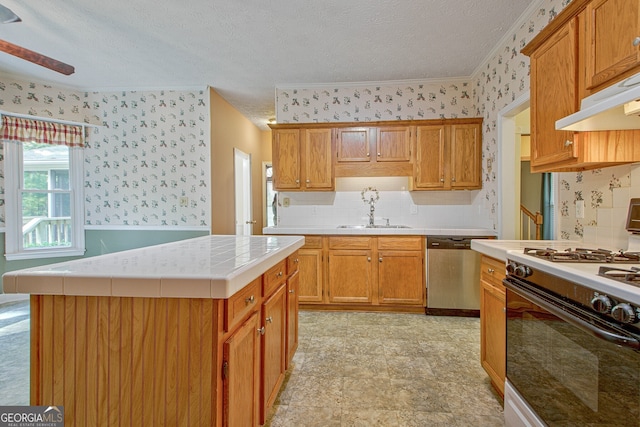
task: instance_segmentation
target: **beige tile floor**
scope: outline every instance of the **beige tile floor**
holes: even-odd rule
[[[502,402],[491,386],[490,382],[479,361],[479,318],[425,316],[417,314],[318,312],[300,311],[299,348],[268,420],[268,426],[449,426],[503,426]]]

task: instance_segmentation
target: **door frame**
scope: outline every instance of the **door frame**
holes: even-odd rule
[[[234,195],[235,235],[252,235],[253,231],[251,175],[251,154],[248,154],[237,148],[234,148]]]

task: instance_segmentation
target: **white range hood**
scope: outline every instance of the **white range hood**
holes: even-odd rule
[[[581,131],[622,130],[640,129],[640,73],[637,74],[583,99],[581,103],[581,109],[575,113],[556,121],[556,130]]]

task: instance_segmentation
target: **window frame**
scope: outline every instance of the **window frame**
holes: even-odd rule
[[[85,255],[85,249],[83,190],[83,175],[84,149],[76,147],[69,147],[69,183],[71,210],[71,246],[30,249],[23,248],[22,219],[22,199],[21,194],[24,188],[23,182],[24,172],[23,143],[18,141],[4,140],[5,208],[5,257],[8,261],[28,259],[81,256]]]

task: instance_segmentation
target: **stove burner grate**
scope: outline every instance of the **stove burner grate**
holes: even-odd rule
[[[640,286],[640,268],[636,267],[630,267],[629,269],[615,268],[617,267],[600,266],[598,274],[600,276],[605,277],[621,282],[637,286]]]
[[[611,263],[640,263],[640,252],[623,252],[625,251],[614,252],[603,249],[570,248],[562,251],[550,248],[543,249],[537,248],[525,248],[523,253],[554,262]]]

